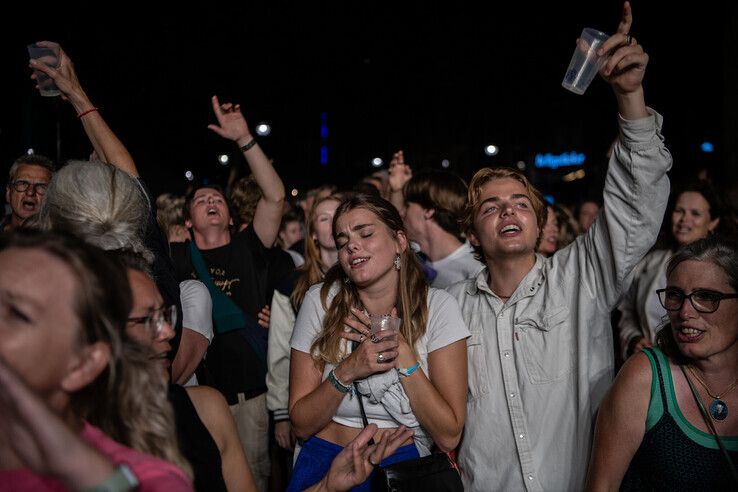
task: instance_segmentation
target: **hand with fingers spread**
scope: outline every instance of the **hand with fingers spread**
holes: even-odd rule
[[[342,382],[352,382],[359,379],[363,379],[375,373],[384,372],[394,367],[398,352],[399,341],[397,331],[387,330],[372,334],[370,327],[370,322],[368,316],[356,308],[352,308],[352,316],[346,318],[344,323],[353,330],[341,333],[341,337],[358,344],[352,352],[336,369],[336,374]]]
[[[392,454],[408,439],[413,435],[413,431],[409,430],[403,426],[384,433],[376,444],[369,445],[370,440],[378,430],[376,424],[369,424],[335,457],[326,476],[318,484],[306,490],[315,492],[321,490],[330,491],[345,491],[357,486],[364,482],[380,462]]]
[[[253,138],[247,123],[241,112],[241,108],[239,104],[227,103],[220,104],[217,96],[212,96],[211,100],[214,113],[217,120],[217,124],[209,124],[208,128],[225,139],[231,140],[242,146],[253,140]]]

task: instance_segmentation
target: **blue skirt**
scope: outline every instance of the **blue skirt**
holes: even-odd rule
[[[305,441],[295,464],[287,492],[297,492],[302,491],[320,481],[328,471],[333,460],[339,453],[343,447],[320,438],[313,436]],[[410,444],[398,448],[395,453],[383,460],[380,466],[385,466],[404,461],[419,458],[419,454],[414,444]],[[370,492],[371,475],[367,480],[351,490],[365,492]]]

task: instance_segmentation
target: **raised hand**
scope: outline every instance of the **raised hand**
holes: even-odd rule
[[[393,156],[389,166],[389,179],[390,189],[393,193],[402,191],[404,186],[412,177],[412,171],[409,165],[404,162],[404,154],[401,149],[393,154]]]
[[[632,23],[632,12],[630,3],[626,1],[623,8],[623,14],[616,33],[611,36],[598,50],[598,54],[602,55],[612,52],[600,68],[600,73],[605,80],[612,85],[617,94],[630,94],[641,89],[646,67],[649,61],[649,57],[635,39],[629,34]]]
[[[218,124],[209,124],[208,128],[222,137],[229,140],[235,141],[240,146],[247,144],[253,139],[247,123],[241,112],[240,104],[225,103],[221,104],[216,96],[212,96],[211,100],[213,108]]]

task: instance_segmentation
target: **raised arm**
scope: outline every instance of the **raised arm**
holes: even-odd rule
[[[217,96],[213,96],[211,100],[217,123],[208,125],[209,129],[226,139],[234,141],[241,149],[256,182],[262,192],[262,197],[258,202],[252,225],[257,235],[265,247],[269,248],[273,246],[277,236],[282,215],[285,192],[283,183],[259,145],[255,143],[247,123],[241,112],[240,105],[229,103],[220,104]]]
[[[632,459],[639,447],[645,434],[646,420],[651,395],[651,368],[646,354],[640,353],[630,358],[622,368],[600,407],[595,428],[593,448],[588,474],[587,491],[617,491]]]
[[[43,72],[53,79],[62,94],[63,99],[69,101],[75,110],[92,145],[98,157],[103,161],[112,164],[136,178],[139,174],[132,157],[123,144],[107,124],[82,87],[79,81],[71,59],[59,46],[59,66],[55,68],[50,67],[42,62],[35,60],[30,60],[30,67]],[[42,41],[37,44],[43,46],[58,46],[55,42]]]
[[[404,152],[400,150],[394,153],[389,168],[390,202],[396,207],[402,217],[404,216],[406,206],[404,194],[404,186],[412,177],[412,172],[410,166],[405,163],[404,158]]]
[[[636,120],[650,116],[646,107],[642,83],[649,58],[643,49],[629,33],[632,23],[632,13],[630,3],[626,1],[623,8],[623,14],[616,33],[607,40],[597,52],[602,56],[611,50],[615,50],[599,70],[601,74],[613,87],[617,101],[619,113],[625,120]]]

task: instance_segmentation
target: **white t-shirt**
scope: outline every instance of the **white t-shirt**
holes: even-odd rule
[[[474,250],[468,241],[467,241],[449,255],[442,259],[435,262],[428,262],[428,265],[436,271],[437,275],[431,283],[432,287],[443,289],[457,282],[465,280],[474,277],[484,268],[484,264],[474,258]]]
[[[429,287],[428,296],[428,322],[426,332],[418,341],[416,345],[422,370],[428,375],[428,353],[469,337],[470,333],[465,324],[457,301],[445,291]],[[311,346],[321,331],[325,312],[321,304],[320,293],[321,283],[313,286],[308,290],[297,317],[291,340],[291,348],[309,354]],[[363,424],[357,398],[346,393],[332,421],[351,427],[362,428]],[[374,423],[381,428],[397,427],[398,423],[392,418],[381,403],[373,404],[364,397],[364,407],[369,423]],[[336,366],[326,363],[321,380],[326,380],[328,373]],[[334,287],[330,292],[327,300],[329,305],[338,290]],[[350,345],[346,344],[347,353],[350,353]]]
[[[182,306],[183,316],[182,327],[198,333],[207,339],[209,344],[211,343],[214,335],[213,329],[212,312],[212,301],[208,289],[201,281],[195,280],[185,280],[180,283],[180,298]],[[193,386],[199,384],[194,373],[184,386]]]

